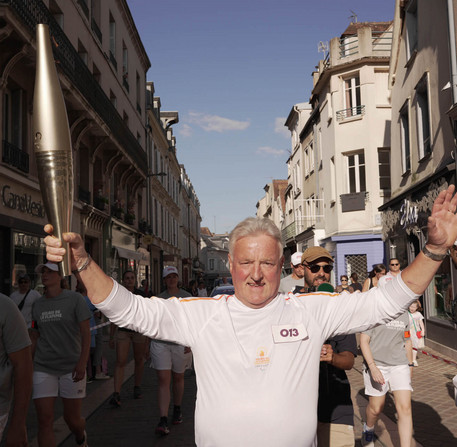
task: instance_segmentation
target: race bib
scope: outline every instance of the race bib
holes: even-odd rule
[[[275,343],[283,343],[294,342],[305,339],[309,336],[302,322],[297,324],[292,324],[272,326],[272,330],[273,338]]]

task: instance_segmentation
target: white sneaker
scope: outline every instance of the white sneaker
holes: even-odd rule
[[[95,379],[98,380],[104,380],[109,379],[112,377],[108,375],[106,375],[106,374],[102,372],[103,373],[96,374]]]
[[[414,360],[413,363],[414,367],[418,367],[418,364],[417,360]]]
[[[362,446],[367,447],[374,447],[374,443],[376,439],[376,434],[375,436],[374,430],[367,430],[366,425],[364,422],[362,436],[361,440]]]

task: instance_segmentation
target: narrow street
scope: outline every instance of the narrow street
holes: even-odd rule
[[[186,371],[186,385],[183,407],[184,422],[180,425],[171,427],[171,434],[163,438],[159,438],[153,433],[159,418],[156,402],[157,383],[154,370],[146,367],[142,386],[143,398],[139,400],[133,400],[133,362],[129,362],[126,369],[126,379],[121,393],[122,407],[114,410],[108,403],[113,387],[112,379],[103,381],[96,381],[87,385],[87,396],[84,402],[84,413],[87,419],[87,432],[90,447],[160,446],[167,447],[194,446],[194,420],[193,416],[196,392],[196,383],[193,371]],[[426,347],[418,356],[419,367],[414,369],[413,384],[413,406],[414,434],[416,446],[432,447],[457,445],[457,421],[452,378],[457,372],[457,364],[450,359]],[[361,372],[362,358],[358,356],[354,367],[348,374],[351,383],[355,413],[356,446],[360,447],[362,424],[367,402],[363,390],[363,381]],[[379,437],[375,446],[393,447],[399,445],[395,420],[395,410],[392,399],[388,397],[384,414],[379,421],[376,432]],[[61,447],[71,447],[75,445],[74,440],[69,433],[61,416],[61,406],[57,405],[56,422],[57,444]],[[36,437],[36,418],[32,405],[28,419],[29,442],[33,447],[37,446]],[[106,339],[104,353],[108,357],[110,373],[113,369],[114,352],[109,350]]]

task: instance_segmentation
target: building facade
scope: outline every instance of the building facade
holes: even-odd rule
[[[390,119],[391,107],[387,83],[392,37],[392,22],[367,22],[363,23],[352,23],[339,38],[331,39],[328,57],[320,61],[314,76],[314,86],[311,98],[313,113],[302,134],[303,141],[308,138],[307,148],[314,143],[314,166],[318,179],[311,180],[314,197],[322,202],[313,208],[321,209],[324,234],[319,243],[335,257],[335,277],[356,272],[362,281],[375,264],[385,261],[381,229],[381,216],[378,209],[390,195],[389,177],[381,181],[381,171],[389,170],[390,156]]]
[[[1,292],[8,294],[14,289],[17,273],[28,272],[35,287],[39,279],[34,272],[34,267],[44,260],[43,225],[47,222],[39,187],[32,139],[33,96],[35,72],[35,31],[37,23],[45,23],[49,25],[55,60],[67,110],[73,150],[74,170],[74,201],[72,230],[82,234],[88,251],[105,272],[119,281],[126,270],[134,270],[139,282],[146,278],[149,292],[159,292],[164,259],[181,268],[180,242],[181,202],[181,168],[176,157],[176,142],[170,125],[178,121],[177,112],[161,112],[159,98],[154,98],[153,87],[146,89],[146,75],[150,62],[137,31],[126,0],[32,0],[25,2],[0,0],[0,134],[2,156],[0,166],[2,197],[0,204],[0,242],[4,255],[0,261]]]
[[[383,215],[383,237],[388,255],[398,257],[403,268],[409,264],[420,251],[427,239],[427,219],[434,201],[440,190],[455,182],[455,105],[457,101],[455,29],[456,2],[442,0],[431,3],[425,0],[396,1],[394,24],[394,37],[389,75],[392,103],[391,146],[391,170],[392,198],[380,208]],[[457,283],[457,270],[448,257],[443,263],[422,298],[426,323],[427,345],[457,358],[457,341],[453,310]]]

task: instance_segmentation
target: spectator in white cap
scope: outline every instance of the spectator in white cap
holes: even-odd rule
[[[304,267],[301,261],[302,256],[302,252],[295,252],[291,257],[292,274],[289,275],[281,279],[279,287],[279,293],[288,293],[294,291],[297,286],[303,287],[304,283]]]
[[[35,290],[31,289],[31,281],[29,275],[23,273],[18,276],[18,290],[12,293],[10,297],[13,301],[18,307],[27,324],[27,328],[31,328],[32,314],[32,306],[35,301],[42,295]]]
[[[182,423],[182,418],[181,405],[184,392],[184,372],[191,365],[192,359],[191,349],[181,345],[166,341],[156,340],[152,340],[150,345],[151,365],[157,372],[158,384],[158,399],[160,419],[155,431],[157,435],[169,435],[168,416],[171,395],[170,390],[171,378],[173,378],[173,401],[174,405],[172,422],[174,425]],[[165,266],[163,270],[163,278],[166,288],[158,297],[167,299],[172,298],[180,298],[191,297],[191,294],[178,286],[179,278],[177,267],[171,266]]]

